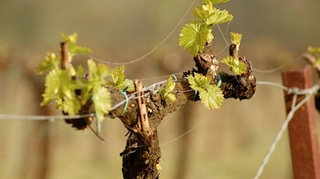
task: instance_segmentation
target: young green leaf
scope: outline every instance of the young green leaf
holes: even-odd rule
[[[106,83],[106,78],[110,75],[110,71],[108,67],[103,64],[100,64],[96,65],[96,63],[92,60],[88,60],[89,76],[88,88],[85,91],[85,93],[92,91],[92,97],[95,111],[97,115],[99,121],[102,121],[104,116],[108,113],[111,108],[111,101],[110,92],[103,85],[107,84]]]
[[[208,25],[214,25],[223,23],[231,21],[233,18],[233,16],[226,10],[220,10],[213,7],[211,3],[209,3],[209,4],[197,6],[193,14],[194,16],[199,18],[200,20]]]
[[[43,99],[43,100],[40,105],[42,106],[47,105],[53,101],[57,96],[58,98],[59,86],[58,88],[59,83],[56,71],[52,71],[46,76],[45,85],[45,91],[43,95],[42,93]]]
[[[210,23],[207,23],[208,19],[208,18],[213,11],[213,7],[211,3],[208,4],[202,5],[200,5],[196,7],[194,12],[193,13],[194,16],[198,18],[203,22],[204,22],[208,24]]]
[[[43,99],[44,98],[41,104],[41,106],[49,104],[49,103],[55,99],[60,98],[62,99],[64,94],[68,94],[68,90],[71,90],[68,88],[70,85],[70,78],[68,73],[66,70],[62,70],[58,69],[59,70],[54,70],[50,71],[45,80],[45,91],[43,95]]]
[[[73,34],[69,35],[63,34],[65,33],[60,33],[61,39],[62,41],[74,44],[76,44],[77,40],[77,34],[75,31]]]
[[[210,43],[212,41],[213,37],[212,33],[210,32],[212,31],[211,27],[203,23],[195,22],[191,22],[190,24],[186,24],[183,28],[180,34],[179,45],[184,47],[185,50],[187,50],[194,56],[199,52],[203,52],[204,46],[206,43]]]
[[[92,50],[86,47],[80,46],[75,46],[71,51],[70,49],[71,54],[88,54],[92,53]]]
[[[79,46],[76,44],[77,40],[77,33],[71,34],[72,35],[67,35],[63,33],[61,33],[61,37],[62,41],[67,42],[68,42],[68,51],[70,56],[72,56],[78,54],[87,54],[92,53],[92,50],[88,48],[80,46]]]
[[[221,10],[214,8],[213,11],[208,17],[207,23],[213,25],[220,24],[224,23],[229,22],[233,19],[233,16],[226,10]]]
[[[318,54],[320,54],[320,47],[313,47],[309,46],[307,50],[309,53]]]
[[[170,76],[164,88],[160,90],[160,93],[162,97],[162,99],[168,98],[169,100],[173,102],[173,101],[177,100],[176,99],[175,95],[171,93],[175,87],[176,83],[173,81],[173,77],[171,76]]]
[[[238,52],[240,45],[241,42],[242,34],[231,32],[230,31],[231,43],[236,45],[237,49]]]
[[[117,87],[119,90],[123,90],[126,89],[126,91],[130,91],[130,92],[134,91],[134,88],[133,81],[128,79],[125,79],[125,72],[124,74],[125,67],[123,66],[119,67],[116,67],[112,73],[111,74],[111,81],[110,81],[106,84]]]
[[[199,92],[199,95],[202,102],[207,109],[216,109],[220,108],[224,99],[224,96],[220,88],[215,85],[209,85],[206,89],[205,91]]]
[[[105,115],[108,114],[111,108],[111,97],[110,93],[106,88],[102,87],[96,87],[98,88],[94,88],[93,93],[93,98],[94,108],[97,115],[98,120],[101,121],[102,121]]]
[[[80,78],[82,78],[84,74],[84,70],[82,66],[80,64],[77,68],[76,72],[76,76]]]
[[[234,67],[232,66],[237,67],[239,64],[239,60],[238,59],[233,57],[229,55],[229,56],[226,57],[221,60],[222,63],[224,63],[230,67]]]
[[[96,85],[100,86],[105,84],[106,82],[106,77],[110,75],[110,71],[108,67],[106,65],[102,64],[95,65],[97,64],[92,60],[91,59],[87,61],[88,65],[89,73],[90,82],[91,81]]]
[[[238,75],[239,75],[243,74],[247,72],[247,67],[245,63],[241,61],[237,58],[235,58],[231,56],[227,56],[226,58],[222,59],[222,63],[224,63],[230,67],[232,71]]]
[[[197,73],[194,73],[194,76],[190,75],[188,77],[188,81],[190,85],[190,86],[193,90],[201,92],[202,91],[203,91],[210,85],[211,79],[207,77]]]
[[[42,74],[52,70],[53,69],[58,69],[60,64],[60,58],[58,57],[53,53],[47,53],[47,55],[46,55],[44,60],[40,62],[38,68],[37,66],[36,71],[38,74]]]
[[[76,71],[74,67],[72,67],[74,66],[70,64],[69,68],[69,72],[71,76],[76,76]]]
[[[77,98],[74,93],[69,93],[72,95],[68,97],[66,96],[64,96],[62,106],[62,110],[70,115],[74,115],[78,113],[81,108],[81,104],[79,100]]]
[[[319,59],[320,51],[320,47],[315,47],[309,46],[307,49],[308,52],[313,54],[313,56],[314,54],[316,59],[315,62],[313,64],[314,67],[318,66],[320,63],[320,57]]]
[[[202,102],[206,108],[211,109],[215,109],[219,108],[222,104],[224,97],[222,92],[220,88],[215,85],[210,85],[211,79],[207,77],[197,73],[195,73],[194,76],[190,75],[188,77],[188,81],[192,89],[199,92],[199,95]]]

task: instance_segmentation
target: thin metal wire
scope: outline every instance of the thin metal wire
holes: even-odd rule
[[[268,81],[257,81],[257,83],[255,84],[259,85],[263,85],[272,86],[283,89],[283,90],[288,91],[289,89],[289,88],[280,84]]]
[[[171,32],[155,47],[150,51],[146,54],[139,58],[128,62],[116,63],[110,62],[97,58],[92,55],[87,55],[94,60],[108,64],[117,65],[127,65],[132,64],[141,60],[148,56],[152,53],[170,37],[179,26],[187,15],[193,6],[195,4],[196,0],[193,0],[193,1],[183,16]]]
[[[0,120],[51,120],[51,121],[55,119],[77,119],[90,117],[95,116],[95,114],[91,114],[77,115],[54,115],[50,116],[32,115],[20,115],[4,114],[0,114]]]
[[[293,62],[288,62],[286,63],[285,63],[279,66],[272,69],[266,70],[261,70],[254,68],[251,69],[255,72],[264,74],[271,73],[279,71],[284,67],[289,64]]]
[[[252,68],[253,71],[259,73],[264,74],[273,73],[281,70],[286,66],[298,60],[302,57],[304,57],[300,54],[296,56],[295,56],[292,61],[286,62],[281,65],[271,69],[265,70],[258,69],[254,68]]]
[[[223,34],[223,33],[219,25],[217,25],[218,29],[220,33],[223,38],[223,39],[228,47],[229,46],[230,46],[229,42],[227,40]]]
[[[212,110],[211,112],[193,127],[187,131],[175,138],[167,142],[163,143],[159,145],[160,147],[171,143],[181,138],[186,135],[192,131],[205,121],[205,120],[209,118],[209,117],[212,113]]]
[[[144,78],[140,78],[137,80],[144,81],[155,80],[165,78],[167,78],[173,74],[167,74],[169,75],[158,76],[158,77]],[[182,75],[183,73],[184,72],[181,72],[177,73],[173,73],[176,75]]]
[[[77,119],[91,117],[95,116],[95,114],[91,114],[75,115],[52,115],[48,116],[36,115],[24,115],[4,114],[0,114],[0,120],[48,120],[52,121],[56,119]],[[154,93],[158,91],[160,86],[168,82],[165,80],[156,83],[147,87],[144,87],[142,91],[150,91],[146,93],[142,96],[147,96],[151,94],[149,93]],[[126,99],[118,103],[111,107],[110,111],[114,110],[125,103],[127,101]],[[133,93],[128,97],[129,101],[131,99],[137,99],[136,94],[140,92],[141,91],[138,91]]]
[[[309,95],[308,93],[305,98],[296,105],[295,105],[298,94],[294,94],[293,99],[291,110],[287,116],[287,117],[281,128],[276,137],[270,148],[261,165],[258,170],[254,179],[258,179],[259,177],[262,173],[266,164],[267,164],[271,155],[274,151],[277,144],[281,138],[284,132],[287,128],[289,123],[292,119],[294,115],[295,112],[303,105],[309,100],[312,95],[309,91]]]
[[[294,95],[292,104],[291,109],[286,119],[276,137],[262,163],[258,170],[254,179],[258,179],[262,173],[266,164],[267,164],[269,160],[271,155],[274,151],[277,144],[281,138],[289,123],[293,117],[295,112],[310,99],[310,97],[314,94],[320,89],[320,85],[317,84],[307,89],[289,88],[279,84],[273,82],[263,81],[258,81],[257,84],[260,85],[267,85],[279,88],[288,92],[289,93]],[[0,114],[0,120],[48,120],[52,121],[55,119],[77,119],[95,116],[95,114],[73,115],[64,115],[42,116],[32,116],[20,115]],[[149,86],[148,87],[144,87],[142,91],[150,91],[147,93],[143,95],[145,96],[150,95],[150,93],[158,92],[159,88],[155,88],[167,83],[167,80],[164,80]],[[160,145],[161,146],[166,145],[175,141],[181,138],[186,135],[192,131],[201,124],[204,120],[202,120],[196,125],[181,135],[171,140]],[[113,110],[122,105],[127,101],[125,99],[117,104],[110,109]],[[296,105],[297,96],[299,95],[305,95],[306,97]],[[136,99],[136,93],[139,93],[134,91],[127,99]],[[205,119],[211,114],[204,118]]]

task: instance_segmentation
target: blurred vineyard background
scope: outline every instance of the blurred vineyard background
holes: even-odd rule
[[[137,79],[156,77],[184,71],[192,68],[194,64],[189,54],[178,46],[179,33],[183,25],[191,20],[192,10],[167,40],[160,44],[178,23],[193,0],[136,0],[132,1],[98,0],[91,1],[79,0],[48,0],[44,1],[30,0],[0,0],[0,113],[22,115],[58,115],[62,114],[51,106],[47,108],[39,108],[43,85],[43,76],[34,76],[34,70],[47,51],[57,52],[60,40],[60,31],[69,34],[78,32],[78,44],[94,49],[93,56],[111,62],[127,62],[141,57],[159,45],[155,51],[141,61],[126,66],[127,78]],[[159,128],[162,153],[160,178],[168,179],[216,178],[220,179],[241,178],[253,178],[285,118],[285,114],[283,93],[279,88],[258,85],[255,97],[247,101],[225,100],[221,109],[208,111],[199,103],[191,102],[183,108],[165,118]],[[46,179],[75,178],[79,179],[106,178],[122,178],[120,153],[124,149],[126,131],[118,120],[107,119],[103,122],[102,135],[106,140],[104,144],[89,131],[76,131],[61,120],[46,122],[19,120],[2,120],[0,127],[0,179]],[[306,50],[308,45],[320,45],[320,1],[278,0],[263,1],[251,0],[234,0],[217,7],[228,9],[235,19],[228,25],[221,25],[223,33],[232,31],[242,33],[243,37],[239,54],[252,61],[254,68],[262,70],[271,69],[288,62],[284,69],[300,69],[306,64],[299,55]],[[287,136],[283,136],[260,179],[280,178],[285,179],[292,178],[291,161]],[[214,28],[215,37],[213,47],[218,59],[222,59],[228,53],[227,49],[220,53],[226,45],[218,29]],[[281,84],[280,71],[266,74],[256,72],[257,80],[262,81],[272,81]],[[84,64],[89,57],[78,56],[74,63]],[[183,137],[177,138],[191,128],[195,128]],[[147,85],[155,81],[142,81]],[[229,71],[224,66],[220,70]]]

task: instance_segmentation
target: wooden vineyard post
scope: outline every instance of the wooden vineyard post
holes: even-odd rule
[[[291,121],[288,126],[291,152],[293,169],[294,179],[320,179],[320,165],[318,144],[316,123],[314,98],[312,96],[303,106],[296,111]],[[296,87],[300,89],[304,89],[312,87],[313,83],[312,78],[312,69],[309,65],[302,70],[292,71],[287,71],[282,73],[283,85],[289,88]],[[291,111],[291,107],[292,103],[293,95],[289,95],[285,90],[285,96],[286,110],[287,114]],[[298,96],[297,103],[302,100],[306,96]]]

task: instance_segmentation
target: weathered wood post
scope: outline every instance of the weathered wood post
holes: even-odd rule
[[[320,179],[320,166],[319,153],[317,131],[316,125],[315,108],[314,98],[309,98],[311,99],[307,102],[299,109],[295,112],[294,116],[288,126],[290,142],[294,179]],[[312,76],[312,69],[310,66],[306,66],[303,70],[290,71],[286,71],[282,73],[283,85],[289,88],[296,87],[300,89],[304,89],[312,87],[313,83]],[[289,95],[285,90],[285,97],[286,109],[287,115],[291,110],[291,108],[293,95]],[[302,100],[305,96],[298,96],[297,103]]]

